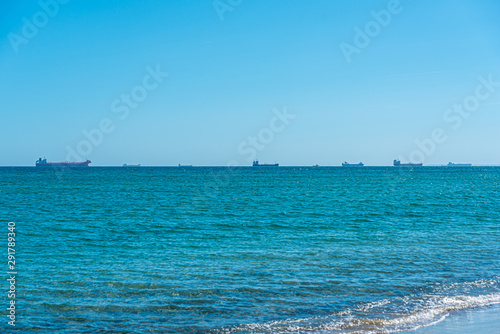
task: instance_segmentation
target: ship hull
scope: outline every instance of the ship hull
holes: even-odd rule
[[[49,162],[45,159],[40,158],[36,161],[35,166],[38,167],[88,167],[91,162],[90,160],[86,160],[85,162]]]
[[[272,164],[260,164],[257,160],[253,162],[253,167],[278,167],[279,165],[278,163]]]
[[[396,164],[393,166],[398,167],[420,167],[424,165],[421,163],[415,163],[417,164],[411,163],[402,163],[400,164]]]
[[[89,162],[73,163],[59,162],[55,162],[53,163],[36,163],[36,167],[87,167],[89,166]]]
[[[398,167],[419,167],[423,166],[423,163],[401,163],[401,161],[399,160],[394,160],[393,165],[393,166]]]
[[[352,164],[344,163],[343,162],[342,167],[362,167],[365,165],[361,163],[359,164]]]
[[[449,167],[470,167],[473,165],[471,164],[458,164],[450,163],[446,166]]]

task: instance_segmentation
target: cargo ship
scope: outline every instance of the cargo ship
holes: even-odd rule
[[[126,163],[121,166],[123,167],[139,167],[142,165],[138,164],[126,164]]]
[[[341,166],[346,167],[362,167],[365,165],[361,162],[357,164],[351,164],[347,162],[345,162],[341,164],[343,165]]]
[[[193,165],[185,165],[179,164],[178,167],[193,167]]]
[[[45,159],[39,158],[36,162],[36,167],[88,167],[91,162],[90,160],[86,160],[85,162],[47,162],[47,159]]]
[[[418,167],[423,166],[423,163],[401,163],[401,161],[399,160],[394,160],[393,165],[397,167]]]
[[[278,163],[272,164],[260,164],[258,160],[255,160],[253,163],[253,167],[278,167],[279,165]]]
[[[449,162],[446,166],[451,167],[471,167],[472,165],[472,164],[456,163]]]

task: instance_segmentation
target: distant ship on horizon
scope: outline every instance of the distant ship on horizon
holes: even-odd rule
[[[463,163],[454,163],[450,162],[445,166],[452,167],[471,167],[472,165],[473,164]]]
[[[126,164],[126,163],[121,166],[123,167],[139,167],[142,165],[140,164]]]
[[[394,160],[393,165],[396,167],[416,167],[423,166],[423,163],[401,163],[401,161],[399,160]]]
[[[179,164],[178,167],[193,167],[193,165],[183,165]]]
[[[42,159],[43,158],[39,158],[36,162],[35,166],[38,167],[88,167],[88,166],[91,162],[90,160],[86,160],[85,162],[48,162],[46,158]]]
[[[278,163],[272,164],[260,164],[258,160],[255,160],[253,163],[253,167],[278,167],[279,165]]]
[[[362,167],[365,165],[361,162],[357,164],[351,164],[347,162],[343,162],[345,163],[342,163],[342,167]]]

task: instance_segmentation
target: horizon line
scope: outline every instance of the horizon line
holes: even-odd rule
[[[174,165],[146,165],[134,166],[112,165],[103,165],[85,166],[89,168],[96,167],[119,168],[129,168],[127,169],[136,168],[163,167],[168,168],[203,168],[208,167],[231,168],[251,168],[270,169],[282,167],[309,167],[314,168],[337,167],[348,169],[357,169],[367,167],[397,167],[401,168],[432,167],[500,167],[500,164],[474,164],[459,166],[461,165],[450,166],[446,164],[433,164],[417,166],[405,166],[383,165],[345,166],[344,166],[340,165],[290,165],[268,166],[237,165],[232,166],[224,165],[180,165],[182,166]],[[80,169],[86,167],[70,166],[45,166],[41,168],[67,168]],[[31,167],[35,168],[38,166],[32,165],[0,165],[0,168],[7,167]]]

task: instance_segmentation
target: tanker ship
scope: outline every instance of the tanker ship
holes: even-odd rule
[[[278,167],[279,165],[278,163],[272,164],[260,164],[258,160],[257,160],[253,162],[253,167]]]
[[[454,163],[450,162],[446,165],[449,167],[471,167],[472,165],[473,164],[465,163]]]
[[[47,159],[45,159],[39,158],[36,162],[36,167],[88,167],[91,162],[90,160],[86,160],[85,162],[47,162]]]
[[[353,164],[346,162],[345,162],[341,164],[343,165],[341,166],[346,167],[362,167],[365,165],[361,162],[357,164]]]
[[[401,161],[399,160],[394,160],[393,165],[397,167],[416,167],[423,166],[423,163],[401,163]]]

